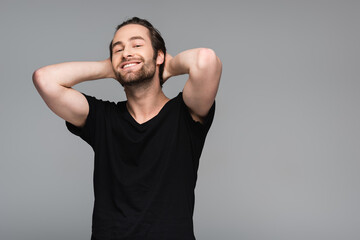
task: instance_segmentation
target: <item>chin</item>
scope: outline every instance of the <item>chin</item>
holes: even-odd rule
[[[154,78],[154,76],[156,72],[156,67],[155,62],[150,63],[144,64],[141,69],[138,70],[133,72],[126,72],[122,73],[118,71],[115,72],[116,76],[116,77],[119,82],[123,87],[128,86],[135,86],[148,85]]]
[[[121,78],[117,78],[118,82],[124,87],[140,86],[149,84],[153,80],[153,76],[149,77],[151,78],[126,78],[128,79]]]

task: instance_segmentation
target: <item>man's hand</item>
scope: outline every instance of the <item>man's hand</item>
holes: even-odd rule
[[[167,53],[165,59],[165,64],[163,74],[163,81],[165,82],[173,75],[170,72],[170,63],[173,58],[170,54]]]
[[[105,78],[111,78],[116,79],[116,76],[113,69],[111,60],[109,59],[111,58],[108,58],[105,60],[102,61],[104,62],[106,67],[105,66],[106,73],[104,74],[108,77]]]

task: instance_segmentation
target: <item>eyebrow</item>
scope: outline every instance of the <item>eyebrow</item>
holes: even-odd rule
[[[145,39],[143,37],[139,36],[134,36],[130,38],[129,41],[134,41],[132,40],[140,39],[145,41]],[[122,41],[118,41],[112,44],[112,50],[115,46],[119,45],[123,45],[123,42]]]

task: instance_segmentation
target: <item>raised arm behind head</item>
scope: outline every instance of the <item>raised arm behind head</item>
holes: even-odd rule
[[[87,62],[69,62],[56,64],[43,67],[35,71],[32,78],[35,86],[37,90],[49,108],[60,117],[76,126],[80,127],[84,125],[89,111],[89,106],[85,97],[78,91],[71,88],[73,86],[81,82],[104,78],[115,78],[111,63],[109,59],[103,61]]]

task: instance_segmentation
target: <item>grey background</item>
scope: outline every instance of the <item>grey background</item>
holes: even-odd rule
[[[223,74],[218,94],[215,120],[210,130],[200,162],[194,217],[195,233],[198,240],[235,239],[253,240],[268,239],[360,239],[360,190],[359,163],[360,151],[359,100],[360,50],[359,43],[360,3],[355,1],[150,1],[1,1],[0,14],[1,37],[0,52],[1,81],[0,96],[1,115],[0,162],[0,240],[90,239],[93,196],[92,187],[93,153],[91,148],[79,138],[67,131],[64,121],[49,110],[34,87],[31,78],[33,71],[43,66],[60,62],[101,60],[108,57],[108,46],[117,24],[132,16],[147,18],[160,30],[167,44],[168,51],[173,55],[190,48],[207,47],[214,49],[223,62]],[[78,84],[75,88],[100,98],[115,101],[125,100],[123,90],[115,80],[107,79]],[[170,79],[163,88],[168,97],[174,97],[182,89],[187,76]]]

